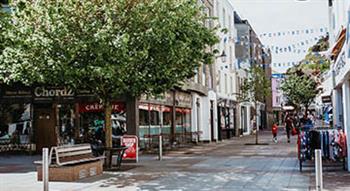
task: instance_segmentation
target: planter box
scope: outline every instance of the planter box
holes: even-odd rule
[[[82,163],[74,165],[56,167],[50,166],[49,169],[49,181],[60,181],[69,182],[76,181],[82,179],[99,175],[101,175],[103,171],[103,160],[99,160],[94,162]],[[42,166],[40,165],[41,166],[37,166],[37,177],[38,181],[42,181]]]

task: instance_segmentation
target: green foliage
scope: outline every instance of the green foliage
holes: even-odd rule
[[[193,76],[196,68],[202,63],[211,63],[214,54],[206,50],[218,41],[214,30],[206,28],[203,23],[207,18],[201,14],[201,10],[196,0],[88,0],[84,1],[70,0],[39,0],[35,1],[17,0],[12,5],[15,11],[10,18],[16,22],[3,33],[9,42],[0,57],[0,81],[7,83],[19,82],[29,85],[37,83],[56,85],[67,85],[78,88],[87,88],[93,91],[103,100],[108,100],[115,96],[123,95],[138,96],[144,93],[149,94],[158,94],[167,90]]]
[[[292,104],[295,108],[299,109],[302,105],[306,108],[308,108],[310,104],[314,101],[314,99],[318,93],[316,81],[313,79],[304,74],[300,75],[296,74],[291,74],[284,80],[281,86],[284,95],[287,99],[287,103],[288,103]]]
[[[5,49],[7,41],[4,34],[9,27],[11,27],[9,17],[10,19],[10,17],[9,13],[5,12],[0,10],[0,55],[4,49]]]
[[[254,65],[256,66],[251,67],[248,73],[248,79],[245,79],[242,84],[240,88],[241,92],[241,94],[239,98],[240,101],[250,101],[255,103],[258,102],[264,102],[265,97],[269,96],[271,93],[271,87],[270,80],[266,77],[265,72],[261,67]]]
[[[329,37],[327,36],[320,38],[316,44],[311,47],[309,51],[313,52],[317,52],[326,51],[329,49]]]
[[[313,74],[317,74],[322,73],[330,69],[331,62],[329,59],[322,55],[318,54],[318,52],[320,52],[328,50],[329,46],[328,37],[322,37],[316,44],[309,48],[308,52],[304,59],[296,66],[289,69],[288,69],[287,73],[294,73],[299,70],[303,71],[304,73]]]

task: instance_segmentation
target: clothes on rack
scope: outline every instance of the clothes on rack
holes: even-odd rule
[[[336,161],[346,157],[346,137],[344,132],[340,128],[339,130],[333,129],[322,130],[316,129],[301,131],[299,137],[300,141],[298,141],[299,145],[299,158],[302,160],[312,160],[314,156],[315,149],[321,149],[322,157],[325,159]]]

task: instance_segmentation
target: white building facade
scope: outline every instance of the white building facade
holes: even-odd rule
[[[330,72],[332,81],[332,91],[326,92],[324,96],[329,96],[333,100],[331,100],[333,108],[333,123],[335,127],[341,127],[345,131],[347,139],[347,148],[350,148],[350,52],[350,31],[350,0],[345,0],[339,1],[329,0],[330,20],[330,51],[333,61]],[[347,157],[350,158],[350,149],[347,149]],[[329,79],[327,79],[322,83],[324,84],[329,83]],[[350,165],[350,161],[347,160],[349,167]],[[347,169],[350,171],[350,168]]]
[[[217,123],[218,127],[217,131],[219,140],[229,138],[235,135],[235,130],[238,126],[237,119],[238,111],[236,110],[237,98],[236,94],[237,92],[237,86],[235,66],[235,40],[237,37],[237,31],[234,24],[234,8],[229,0],[214,0],[214,14],[218,19],[217,23],[220,27],[220,29],[225,29],[228,31],[226,33],[219,30],[218,35],[220,39],[220,43],[216,46],[220,53],[222,55],[216,59],[216,74],[217,100],[216,104],[217,110],[218,121]]]

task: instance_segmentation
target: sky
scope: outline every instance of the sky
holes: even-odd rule
[[[259,36],[262,43],[272,49],[272,67],[273,73],[283,73],[290,67],[303,59],[308,48],[314,44],[315,44],[318,38],[325,35],[328,28],[328,0],[306,0],[302,1],[292,0],[230,0],[238,13],[242,19],[247,19],[253,27],[255,31]],[[277,54],[276,51],[276,47],[278,47]]]

